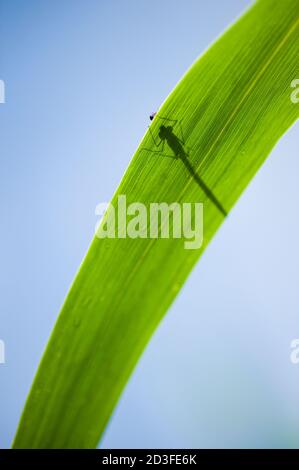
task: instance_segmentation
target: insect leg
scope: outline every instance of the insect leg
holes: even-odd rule
[[[162,143],[162,150],[164,147],[165,140],[164,142],[164,140],[160,140],[160,141],[161,142],[157,143],[153,133],[150,126],[148,127],[150,128],[148,128],[151,135],[153,141],[156,147],[159,147]]]

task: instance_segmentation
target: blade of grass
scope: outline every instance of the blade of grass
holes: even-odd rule
[[[298,71],[299,31],[299,0],[259,0],[243,17],[220,38],[190,69],[164,103],[158,114],[164,117],[181,120],[187,145],[192,148],[190,159],[194,171],[211,190],[224,209],[220,211],[203,186],[197,185],[191,170],[186,171],[181,161],[155,157],[143,149],[155,150],[151,136],[147,131],[112,201],[120,194],[126,194],[128,204],[137,201],[147,205],[152,202],[204,202],[204,243],[200,250],[185,250],[182,239],[94,239],[66,299],[37,373],[22,416],[13,446],[19,448],[92,448],[96,446],[119,397],[136,363],[149,339],[205,248],[225,218],[224,213],[230,210],[278,140],[299,116],[299,107],[290,101],[291,83]],[[152,131],[157,132],[158,120],[154,119]]]

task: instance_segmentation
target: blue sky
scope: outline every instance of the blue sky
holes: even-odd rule
[[[191,64],[251,2],[247,0],[188,0],[180,1],[136,0],[90,1],[0,0],[0,78],[6,83],[6,105],[0,105],[1,212],[2,216],[0,337],[6,344],[6,364],[0,366],[0,447],[9,447],[37,365],[66,293],[92,237],[96,219],[94,211],[97,204],[111,197],[148,123],[148,115],[158,107]],[[102,442],[103,447],[298,447],[299,415],[298,399],[299,369],[289,360],[291,340],[299,337],[298,312],[298,221],[295,217],[299,195],[297,155],[299,128],[297,123],[281,141],[242,197],[194,270],[184,288],[152,339],[121,399]]]

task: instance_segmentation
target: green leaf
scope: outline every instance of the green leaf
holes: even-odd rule
[[[184,239],[158,239],[140,238],[94,239],[63,306],[39,368],[25,407],[13,446],[17,448],[91,448],[96,447],[120,395],[136,363],[157,325],[173,301],[199,257],[241,194],[279,139],[299,116],[299,106],[291,102],[291,83],[298,75],[299,29],[299,0],[259,0],[244,16],[221,37],[190,69],[166,100],[151,124],[151,130],[157,140],[163,118],[179,120],[183,130],[188,160],[166,158],[153,153],[156,149],[150,132],[146,133],[127,170],[113,199],[115,205],[118,195],[126,195],[127,204],[137,201],[149,206],[150,202],[204,202],[204,243],[199,250],[184,249]],[[176,123],[175,137],[179,136],[179,127]]]

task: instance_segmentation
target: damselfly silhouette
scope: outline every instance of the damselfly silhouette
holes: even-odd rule
[[[161,124],[158,131],[159,141],[157,141],[149,125],[149,130],[155,146],[160,149],[155,151],[145,148],[143,149],[153,153],[159,155],[176,159],[180,159],[191,176],[201,189],[217,208],[221,212],[223,216],[227,216],[227,212],[210,189],[196,172],[189,159],[189,153],[183,134],[183,132],[180,120],[169,119],[161,117],[153,113],[150,117],[151,120],[155,119],[155,121],[158,119],[162,120],[166,124]],[[166,142],[174,154],[170,155],[163,154],[165,144]],[[174,128],[177,124],[180,130],[181,138],[178,137],[174,132]]]

